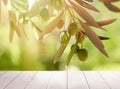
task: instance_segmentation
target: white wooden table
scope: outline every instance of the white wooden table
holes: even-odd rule
[[[68,88],[69,89],[120,89],[120,72],[118,71],[111,72],[105,71],[104,72],[100,71],[69,71],[68,74],[68,78],[66,75],[66,71],[42,71],[44,72],[40,71],[0,71],[0,89],[67,89],[67,86]],[[68,80],[68,85],[67,84],[67,78]]]

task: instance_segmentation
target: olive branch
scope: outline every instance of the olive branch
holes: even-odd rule
[[[31,8],[29,5],[29,1],[31,0],[0,0],[0,20],[1,18],[1,2],[3,2],[6,7],[9,6],[8,10],[9,22],[10,26],[10,30],[9,37],[11,43],[13,39],[13,37],[15,33],[20,37],[24,36],[27,37],[27,34],[24,27],[27,24],[31,24],[31,25],[34,29],[35,27],[37,34],[38,32],[39,40],[43,40],[46,35],[52,32],[56,28],[61,30],[60,33],[59,37],[60,39],[60,44],[61,44],[57,52],[56,53],[54,60],[54,63],[56,63],[60,58],[64,51],[68,45],[71,38],[72,37],[76,38],[75,39],[75,43],[73,43],[73,44],[67,58],[66,65],[69,65],[71,59],[74,54],[77,53],[78,57],[81,61],[85,61],[87,59],[88,55],[88,54],[87,50],[83,47],[83,43],[86,38],[88,38],[101,53],[108,57],[108,55],[104,48],[104,46],[101,40],[105,40],[109,39],[108,37],[98,36],[97,35],[93,30],[92,32],[91,26],[102,30],[105,31],[105,29],[101,26],[107,25],[112,23],[117,19],[109,19],[101,21],[96,21],[94,18],[86,9],[88,9],[98,13],[100,13],[100,11],[92,5],[90,4],[95,1],[91,0],[37,0],[32,6]],[[98,0],[101,2],[110,10],[116,12],[120,12],[120,8],[112,4],[114,2],[120,1],[118,0]],[[40,26],[35,22],[36,18],[37,20],[41,20],[41,22],[45,22],[48,24],[40,28]]]

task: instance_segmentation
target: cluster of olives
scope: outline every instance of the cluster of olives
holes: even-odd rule
[[[80,47],[76,44],[73,44],[71,47],[71,49],[67,58],[66,65],[69,65],[71,59],[74,54],[77,54],[77,56],[80,61],[84,61],[87,60],[88,56],[88,51],[84,48],[78,48]]]
[[[60,32],[60,43],[62,44],[66,44],[67,45],[71,37],[71,36],[75,36],[76,42],[76,43],[71,46],[71,49],[69,53],[67,58],[66,65],[69,65],[71,59],[73,55],[77,53],[78,58],[80,61],[84,61],[87,60],[88,54],[87,50],[81,47],[80,49],[79,44],[81,45],[85,37],[85,34],[81,33],[83,32],[77,29],[79,29],[76,23],[74,22],[75,23],[71,23],[69,26],[67,31],[64,31]],[[63,25],[63,22],[62,23]]]

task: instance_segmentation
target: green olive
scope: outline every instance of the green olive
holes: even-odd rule
[[[60,32],[60,42],[61,44],[65,44],[69,42],[70,37],[67,31],[64,31]]]
[[[68,66],[74,54],[76,53],[79,48],[80,47],[76,44],[73,44],[71,47],[71,49],[68,56],[66,62],[67,67]]]
[[[71,50],[73,50],[74,48],[75,52],[74,50],[75,54],[79,49],[79,46],[74,44],[71,46]]]
[[[65,22],[61,19],[58,25],[57,26],[58,29],[61,29],[63,27],[64,23]]]
[[[69,25],[68,32],[71,36],[75,34],[76,34],[76,33],[78,29],[78,27],[76,23],[72,23]]]
[[[53,4],[55,9],[57,10],[61,10],[62,6],[62,0],[54,0],[54,3]]]
[[[78,55],[77,55],[80,61],[84,61],[87,60],[88,56],[88,53],[86,49],[79,49],[77,52]]]
[[[43,8],[40,12],[40,15],[43,20],[46,21],[50,18],[49,12],[47,8]]]

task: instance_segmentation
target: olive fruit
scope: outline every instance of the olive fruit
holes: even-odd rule
[[[62,7],[62,0],[54,0],[53,4],[55,9],[58,10],[60,10]]]
[[[79,32],[77,32],[75,36],[77,42],[82,43],[84,40],[85,36]]]
[[[64,21],[61,19],[57,26],[58,29],[61,29],[63,26],[64,25]]]
[[[79,46],[74,44],[71,46],[71,50],[75,49],[75,53],[79,50]]]
[[[68,32],[71,36],[75,34],[76,34],[76,33],[78,29],[78,27],[76,23],[71,23],[68,28]]]
[[[40,10],[40,15],[43,20],[46,21],[50,18],[49,12],[47,8],[42,8],[41,12]]]
[[[64,31],[60,32],[60,42],[61,44],[65,44],[69,42],[70,37],[67,31]]]
[[[88,54],[87,50],[85,49],[80,49],[77,51],[77,55],[80,61],[84,61],[87,60]]]
[[[71,49],[67,58],[66,65],[68,66],[71,60],[72,56],[76,53],[79,48],[80,47],[76,44],[73,44],[71,47]]]

